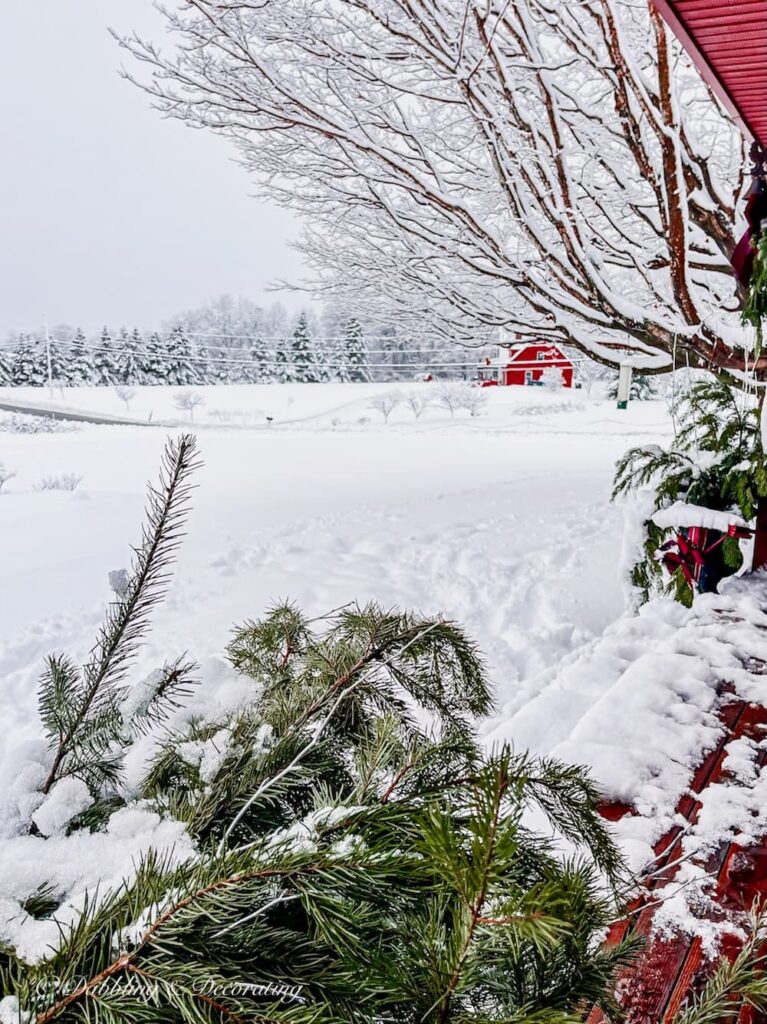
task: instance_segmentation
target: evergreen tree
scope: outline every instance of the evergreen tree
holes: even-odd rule
[[[172,329],[166,343],[166,372],[165,383],[177,386],[188,386],[200,383],[195,362],[192,344],[183,327],[177,326]]]
[[[301,313],[292,336],[291,355],[294,379],[299,382],[317,382],[320,378],[320,374],[312,344],[307,317],[305,313]]]
[[[86,386],[95,383],[96,377],[96,372],[91,352],[82,329],[78,329],[71,344],[69,360],[69,381],[72,386]]]
[[[55,334],[51,334],[47,343],[46,362],[49,351],[50,355],[50,363],[51,379],[54,385],[61,387],[70,385],[73,381],[71,351],[71,346],[65,341],[61,341]]]
[[[101,385],[106,385],[110,386],[118,382],[118,374],[113,343],[111,336],[106,325],[102,330],[93,358],[95,373],[94,383]]]
[[[0,347],[0,386],[8,386],[13,384],[13,364],[14,358],[12,350],[9,348]]]
[[[147,340],[144,348],[144,352],[140,363],[142,383],[150,385],[163,385],[168,383],[168,370],[167,347],[159,333],[153,332]]]
[[[275,382],[280,384],[291,382],[296,379],[294,375],[293,369],[285,343],[279,342],[273,354],[273,365],[271,368],[271,375]]]
[[[651,400],[657,397],[655,386],[651,378],[644,374],[636,374],[632,376],[630,391],[630,400],[643,401]],[[607,397],[614,400],[618,397],[618,378],[616,377],[610,384],[607,389]]]
[[[139,331],[135,327],[130,335],[124,327],[119,333],[116,357],[117,375],[120,383],[131,386],[143,383],[142,352],[143,342]]]
[[[343,355],[344,380],[351,382],[366,382],[370,379],[367,367],[367,354],[361,325],[356,318],[351,318],[344,324]]]
[[[20,334],[13,356],[12,369],[13,385],[18,386],[44,386],[47,380],[47,362],[43,348],[37,339],[25,334]]]
[[[198,344],[194,348],[196,375],[198,384],[214,384],[219,382],[219,368],[222,364],[217,361],[217,351],[214,351],[212,358],[204,344]]]
[[[267,366],[267,351],[263,340],[260,336],[256,335],[250,345],[249,351],[250,363],[249,370],[251,383],[259,383],[269,379],[271,370]]]

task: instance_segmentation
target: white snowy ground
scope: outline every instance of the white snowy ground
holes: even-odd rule
[[[637,803],[643,816],[624,825],[621,837],[636,868],[647,860],[651,844],[668,825],[702,748],[715,740],[715,687],[726,676],[761,697],[760,682],[738,668],[730,642],[705,601],[693,615],[666,602],[651,606],[640,619],[625,618],[623,513],[608,502],[614,461],[629,445],[668,438],[670,426],[665,402],[633,403],[625,413],[576,391],[551,393],[538,389],[487,389],[488,411],[480,418],[431,408],[417,421],[404,405],[385,423],[369,403],[387,387],[368,385],[287,385],[203,388],[206,403],[197,413],[200,449],[205,463],[174,582],[134,676],[139,680],[166,658],[186,650],[200,663],[202,684],[195,699],[210,709],[237,701],[238,686],[221,659],[232,624],[260,615],[275,598],[292,598],[314,615],[355,599],[443,613],[463,624],[485,652],[497,695],[497,715],[483,727],[491,742],[499,739],[589,765],[609,795]],[[3,432],[0,416],[0,462],[18,473],[0,493],[0,714],[4,738],[0,756],[0,939],[11,936],[36,956],[49,939],[20,918],[16,899],[44,879],[54,843],[60,889],[76,902],[86,884],[120,878],[141,848],[184,841],[170,828],[121,811],[109,837],[49,839],[19,835],[15,822],[29,789],[23,745],[39,739],[35,685],[46,654],[62,650],[84,660],[109,597],[107,571],[128,565],[130,544],[139,535],[145,480],[154,479],[167,429],[155,427],[83,427],[77,431],[32,436]],[[737,627],[741,645],[758,653],[767,619],[751,595],[722,599],[747,624]],[[131,416],[178,420],[173,389],[146,388],[132,399]],[[52,398],[71,407],[119,413],[122,405],[111,389],[78,389]],[[69,472],[84,476],[73,493],[35,490],[42,477]],[[395,390],[430,392],[434,385],[413,383]],[[26,398],[50,401],[40,389],[29,389]],[[8,865],[28,864],[23,880]],[[21,390],[0,389],[2,396],[26,397]]]
[[[157,617],[157,644],[146,660],[181,645],[200,659],[221,654],[231,624],[260,614],[273,599],[290,597],[314,614],[356,598],[444,613],[462,623],[485,650],[502,703],[527,691],[537,673],[592,638],[624,610],[619,566],[623,515],[608,500],[614,459],[630,444],[663,439],[670,430],[664,402],[638,403],[621,413],[609,402],[589,402],[579,391],[548,393],[540,389],[486,389],[488,412],[480,418],[431,408],[416,422],[406,406],[396,409],[387,425],[370,405],[372,395],[391,389],[373,385],[286,385],[200,388],[207,399],[195,425],[205,463],[170,599]],[[52,649],[85,649],[108,599],[107,571],[128,564],[129,544],[138,537],[146,481],[155,477],[166,428],[88,427],[69,432],[30,436],[0,432],[0,462],[18,473],[0,493],[0,676],[4,677],[0,698],[21,730],[30,729],[31,690],[43,656]],[[132,402],[137,413],[177,419],[172,389],[145,388]],[[110,388],[65,391],[64,405],[117,413],[121,404]],[[42,478],[63,473],[83,475],[74,493],[35,490]],[[0,389],[0,395],[44,399],[41,389]],[[211,410],[226,410],[247,426],[222,426]],[[403,392],[434,387],[426,384],[397,388]]]

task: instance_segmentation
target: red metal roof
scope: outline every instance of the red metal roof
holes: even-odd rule
[[[767,147],[767,0],[652,0],[679,38],[707,81],[748,138],[755,138]]]

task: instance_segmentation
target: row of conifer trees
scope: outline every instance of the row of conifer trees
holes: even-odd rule
[[[224,383],[351,381],[357,382],[369,380],[367,353],[361,325],[356,319],[346,320],[341,337],[329,341],[312,338],[307,317],[302,313],[292,334],[284,339],[268,340],[259,337],[235,339],[192,337],[180,325],[165,333],[142,334],[137,328],[112,333],[106,326],[98,336],[89,338],[80,330],[68,337],[56,332],[47,339],[39,335],[21,334],[13,345],[0,349],[0,386],[44,386],[50,381],[57,385],[74,386],[99,385],[164,385],[183,386]]]

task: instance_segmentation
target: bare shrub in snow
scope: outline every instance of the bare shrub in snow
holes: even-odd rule
[[[487,404],[487,393],[482,389],[477,387],[467,386],[464,392],[464,398],[462,407],[468,411],[471,417],[476,417],[482,414],[486,410]]]
[[[71,473],[58,474],[45,477],[35,486],[35,490],[40,491],[58,490],[63,491],[74,491],[79,485],[84,476]]]
[[[0,463],[0,492],[1,492],[5,483],[17,475],[15,471],[8,470],[3,463]]]
[[[402,395],[398,392],[392,391],[377,396],[372,399],[370,403],[371,407],[382,414],[384,422],[388,422],[389,417],[394,408],[402,402]]]
[[[204,404],[205,400],[203,396],[197,392],[185,391],[177,394],[174,398],[174,403],[177,408],[189,413],[190,420],[194,420],[194,415],[195,409]]]
[[[469,385],[459,382],[450,382],[440,385],[436,390],[436,403],[450,412],[451,416],[454,416],[456,410],[466,407],[466,392],[473,390]]]
[[[128,411],[130,407],[130,403],[137,393],[135,388],[130,387],[126,385],[117,385],[114,389],[116,396],[126,405],[126,411]]]
[[[427,395],[420,391],[411,391],[406,394],[404,398],[404,402],[409,408],[413,414],[415,419],[419,419],[423,412],[430,403],[430,396]]]

